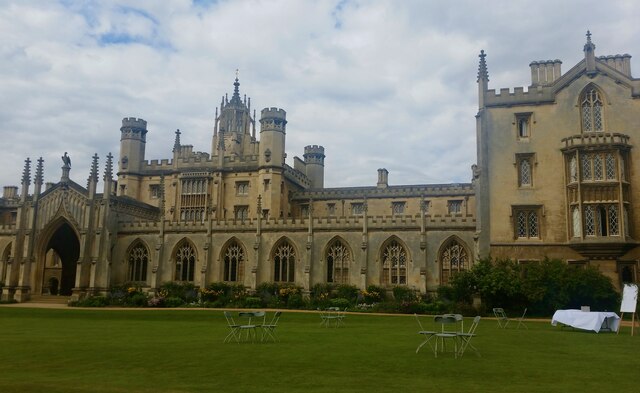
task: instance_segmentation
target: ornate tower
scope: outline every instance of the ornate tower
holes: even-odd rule
[[[234,84],[234,92],[230,101],[226,96],[222,99],[219,116],[216,107],[216,114],[214,130],[214,134],[212,142],[212,155],[232,155],[230,154],[240,155],[244,154],[244,145],[248,142],[255,140],[255,120],[251,117],[250,100],[240,98],[239,88],[240,84],[237,75]]]

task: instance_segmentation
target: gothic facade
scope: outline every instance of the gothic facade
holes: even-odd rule
[[[75,298],[105,293],[110,286],[134,281],[151,293],[167,281],[191,282],[200,287],[219,280],[252,288],[264,282],[292,283],[308,290],[316,283],[346,283],[362,288],[374,283],[388,288],[402,284],[421,292],[434,291],[458,271],[468,269],[480,256],[509,257],[524,263],[534,263],[547,256],[579,265],[594,264],[617,283],[634,279],[640,255],[633,233],[640,223],[632,187],[640,182],[635,166],[633,141],[640,136],[640,80],[631,78],[629,54],[596,58],[590,37],[584,49],[585,58],[563,76],[559,60],[531,63],[532,84],[526,93],[523,88],[489,90],[486,57],[481,53],[478,77],[479,109],[477,116],[478,163],[473,166],[473,183],[405,185],[389,185],[387,169],[378,169],[378,184],[362,187],[324,188],[324,147],[310,144],[290,167],[284,160],[288,121],[284,109],[264,108],[258,120],[249,100],[241,97],[237,77],[231,99],[225,96],[216,111],[210,152],[197,152],[180,142],[182,134],[177,130],[171,159],[146,160],[147,121],[124,117],[120,131],[120,151],[117,158],[107,155],[102,178],[104,192],[98,193],[99,156],[94,156],[86,188],[70,180],[71,161],[65,152],[60,182],[43,185],[44,162],[37,159],[33,178],[31,159],[26,159],[20,191],[16,186],[5,187],[0,203],[0,279],[3,300],[27,301],[33,296],[63,295]]]

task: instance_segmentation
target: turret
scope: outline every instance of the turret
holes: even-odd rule
[[[324,188],[324,146],[313,145],[304,147],[304,159],[307,176],[311,182],[311,188]]]
[[[283,109],[273,108],[266,108],[261,111],[260,127],[260,155],[259,162],[261,166],[275,166],[282,167],[285,162],[285,153],[286,117],[286,113]]]
[[[133,117],[122,119],[120,154],[119,166],[120,172],[131,172],[135,173],[140,171],[142,163],[145,158],[145,151],[147,128],[147,123],[145,120]]]

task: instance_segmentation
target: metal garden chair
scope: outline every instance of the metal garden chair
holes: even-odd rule
[[[520,326],[521,326],[528,330],[528,328],[524,322],[523,323],[526,314],[527,312],[527,308],[525,308],[523,313],[522,315],[518,320],[517,330],[518,328],[519,330]]]
[[[237,342],[239,342],[239,335],[238,337],[239,329],[240,325],[235,322],[230,312],[226,311],[223,312],[223,313],[227,322],[227,324],[230,330],[229,332],[223,341],[225,343],[231,341],[231,339],[233,339]]]
[[[509,322],[509,320],[503,308],[493,308],[493,312],[496,319],[500,328],[506,328]]]
[[[462,357],[468,346],[480,357],[480,353],[471,343],[472,338],[476,336],[475,331],[478,325],[481,318],[480,316],[476,316],[474,319],[472,324],[467,332],[458,333],[458,337],[460,341],[460,350],[459,348],[458,356]]]
[[[425,330],[420,320],[418,315],[414,313],[414,316],[419,326],[419,329],[418,334],[424,336],[424,341],[417,347],[416,352],[417,354],[421,348],[426,344],[428,343],[433,351],[433,347],[430,342],[438,331],[430,330]]]
[[[449,330],[445,328],[445,325],[451,325],[456,326],[457,322],[456,318],[452,315],[444,316],[434,316],[434,322],[441,325],[441,332],[435,333],[435,341],[434,354],[437,358],[439,342],[440,343],[443,353],[446,349],[445,342],[446,339],[452,339],[454,346],[454,357],[458,358],[457,357],[458,350],[457,345],[457,340],[458,332],[454,330]]]
[[[262,330],[262,334],[261,341],[264,341],[265,339],[270,337],[274,342],[279,341],[276,335],[275,331],[277,327],[278,322],[282,313],[281,311],[277,311],[269,322],[266,321],[266,313],[264,318],[264,322],[261,326]]]

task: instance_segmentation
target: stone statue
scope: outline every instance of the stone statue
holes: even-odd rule
[[[65,166],[71,167],[71,160],[66,151],[63,156],[61,158]]]

